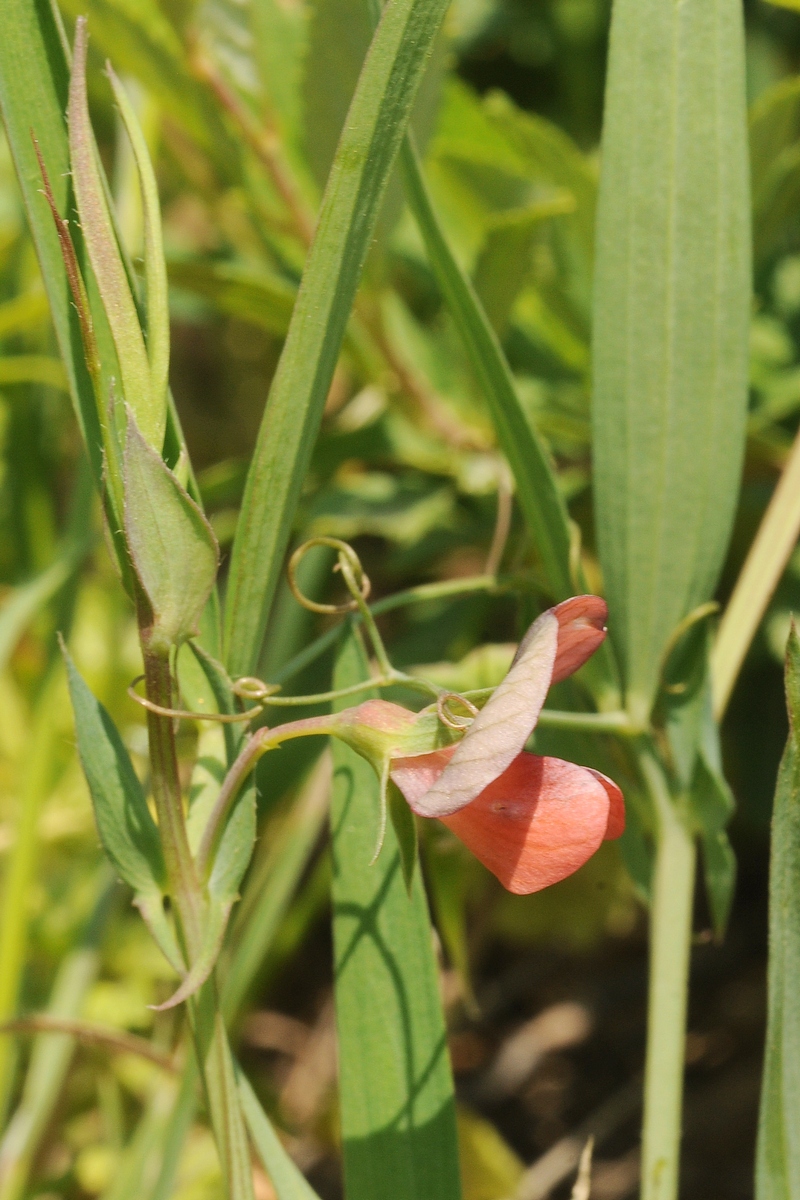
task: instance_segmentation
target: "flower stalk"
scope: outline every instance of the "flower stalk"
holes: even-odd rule
[[[687,1000],[696,855],[695,840],[670,792],[660,765],[648,749],[639,759],[652,798],[658,822],[651,908],[648,1016],[643,1133],[642,1200],[675,1200],[678,1193]]]

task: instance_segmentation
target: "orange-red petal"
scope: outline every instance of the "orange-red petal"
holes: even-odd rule
[[[401,791],[412,810],[416,812],[423,798],[442,773],[456,749],[456,743],[424,754],[392,759],[391,767],[391,779]]]
[[[509,891],[519,894],[534,893],[571,875],[596,852],[605,837],[609,822],[612,798],[602,778],[594,772],[562,760],[523,753],[469,805],[441,819]]]
[[[603,642],[606,636],[607,604],[601,597],[588,594],[571,598],[557,605],[551,610],[559,622],[558,643],[551,683],[557,683],[571,675],[581,667]]]
[[[616,839],[621,836],[624,831],[626,823],[626,818],[623,793],[614,781],[592,768],[584,768],[590,771],[606,790],[609,798],[609,812],[607,826],[604,836],[606,840]]]

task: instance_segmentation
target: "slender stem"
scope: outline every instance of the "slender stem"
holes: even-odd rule
[[[687,998],[696,851],[694,839],[671,798],[660,766],[648,750],[641,758],[642,770],[651,793],[658,818],[657,847],[651,907],[650,980],[649,989],[641,1200],[677,1200],[678,1188]]]
[[[633,724],[628,713],[624,711],[600,712],[574,712],[549,709],[544,708],[539,714],[538,725],[544,728],[560,728],[599,733],[612,733],[621,735],[634,736],[641,733]]]
[[[797,540],[800,529],[800,433],[798,433],[781,477],[764,515],[721,621],[711,658],[714,713],[718,721],[723,715],[746,654]]]
[[[499,594],[531,585],[532,578],[529,572],[499,577],[484,575],[420,585],[383,598],[370,606],[370,611],[374,616],[416,603],[448,598],[480,591],[489,591]],[[335,644],[341,633],[342,625],[332,627],[289,661],[275,676],[274,682],[281,683],[299,673]],[[351,620],[360,621],[360,614],[352,614]]]
[[[229,1200],[255,1200],[246,1131],[236,1090],[226,1029],[219,1008],[215,979],[213,975],[188,1006],[195,1048]],[[189,845],[183,809],[172,718],[148,710],[147,716],[153,792],[170,891],[175,901],[189,962],[193,961],[201,949],[205,914],[205,900]],[[142,638],[147,698],[161,707],[170,708],[172,703],[172,686],[168,657],[149,652]]]
[[[182,802],[173,723],[172,719],[147,710],[147,720],[153,794],[170,890],[179,914],[190,959],[194,956],[202,940],[202,897],[188,839]],[[172,685],[168,658],[144,650],[145,683],[147,698],[155,704],[168,709],[172,701]]]
[[[601,734],[606,733],[632,737],[642,736],[643,730],[633,723],[628,713],[624,710],[605,712],[575,712],[543,708],[539,714],[537,725],[543,728],[560,728]],[[494,692],[495,688],[471,689],[459,694],[480,708]]]
[[[172,1073],[178,1071],[178,1065],[171,1056],[161,1051],[150,1041],[127,1032],[89,1022],[75,1017],[58,1016],[47,1013],[39,1013],[1,1023],[0,1028],[3,1032],[34,1033],[65,1033],[84,1043],[107,1047],[113,1051],[141,1056]]]
[[[500,478],[498,482],[496,519],[492,540],[485,564],[485,574],[492,576],[496,576],[503,557],[510,532],[513,512],[513,484],[506,469],[501,471]]]
[[[283,696],[279,694],[264,697],[260,703],[267,707],[303,707],[315,704],[325,703],[350,696],[354,696],[375,689],[394,687],[400,685],[413,688],[434,697],[440,694],[441,689],[427,680],[398,671],[390,667],[390,674],[344,688],[321,693],[292,696]]]

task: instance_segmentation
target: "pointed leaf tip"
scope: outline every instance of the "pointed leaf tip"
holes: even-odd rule
[[[129,409],[124,461],[125,535],[135,570],[152,609],[152,623],[149,635],[149,647],[156,652],[164,651],[196,634],[199,620],[216,578],[219,556],[216,538],[204,515],[160,457],[146,442]]]
[[[149,444],[160,452],[166,426],[166,394],[159,399],[153,396],[150,366],[138,314],[118,244],[109,208],[89,113],[86,80],[88,33],[86,17],[77,19],[67,115],[68,134],[73,183],[83,236],[111,331],[118,359],[121,389],[125,400],[136,413],[139,426]]]

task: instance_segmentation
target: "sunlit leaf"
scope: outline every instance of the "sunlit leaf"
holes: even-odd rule
[[[334,743],[334,786],[331,815],[334,865],[333,893],[337,1023],[339,1042],[341,1120],[346,1190],[349,1200],[373,1200],[376,1195],[393,1200],[460,1200],[460,1191],[452,1081],[426,900],[419,870],[414,873],[409,897],[393,828],[387,828],[382,853],[371,867],[380,805],[379,782],[370,765],[337,739]],[[359,643],[351,634],[339,654],[334,683],[340,688],[367,677],[367,660]]]
[[[431,49],[447,8],[446,0],[392,0],[387,6],[363,67],[328,182],[287,338],[271,390],[249,473],[231,560],[226,607],[226,666],[234,675],[255,669],[282,560],[354,296],[388,180]]]
[[[133,107],[113,69],[109,65],[108,72],[114,93],[133,151],[140,183],[144,221],[144,257],[146,288],[147,344],[153,405],[156,409],[163,405],[166,423],[166,398],[168,382],[170,343],[167,278],[162,238],[160,204],[157,184],[144,135]]]
[[[750,245],[742,13],[738,0],[710,5],[703,0],[618,0],[614,7],[603,141],[594,307],[594,475],[598,542],[610,612],[609,629],[623,669],[629,708],[641,719],[648,715],[657,689],[661,656],[677,623],[713,593],[728,543],[739,488],[747,399],[747,348],[750,296]]]
[[[791,730],[779,771],[772,822],[769,907],[769,944],[767,1029],[756,1164],[756,1200],[796,1200],[797,1183],[800,1178],[800,1144],[795,1136],[800,1120],[800,752],[798,748],[800,717],[797,692],[800,687],[800,642],[793,628],[787,645],[786,680]]]
[[[133,411],[145,439],[159,452],[162,448],[166,423],[166,396],[156,397],[153,392],[149,362],[137,311],[112,224],[99,167],[99,160],[89,115],[86,85],[87,29],[85,18],[77,22],[68,112],[70,158],[78,210],[91,264],[110,325],[119,363],[121,395],[116,397],[117,401],[124,399]]]

